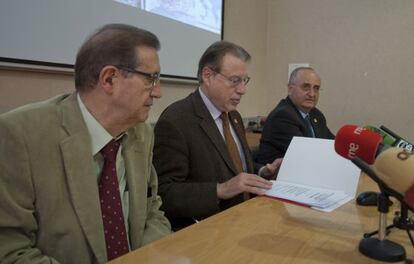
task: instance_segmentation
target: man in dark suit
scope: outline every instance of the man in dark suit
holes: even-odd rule
[[[254,166],[245,136],[242,119],[236,108],[246,91],[246,86],[249,80],[247,66],[251,56],[241,47],[227,41],[220,41],[211,45],[201,57],[198,70],[199,88],[186,98],[172,104],[162,113],[155,127],[154,165],[159,176],[159,186],[160,194],[163,200],[163,209],[175,230],[179,229],[243,201],[245,197],[244,193],[251,193],[259,195],[271,187],[271,182],[254,174]],[[280,164],[280,159],[267,165],[261,169],[260,173],[264,175],[273,175]]]
[[[104,263],[170,233],[170,225],[160,209],[161,199],[157,194],[158,184],[156,174],[151,162],[153,142],[152,127],[144,123],[154,99],[160,97],[159,75],[160,67],[157,51],[160,45],[157,37],[150,32],[127,25],[111,24],[103,27],[90,37],[79,50],[75,65],[75,82],[76,92],[68,95],[61,95],[46,101],[21,107],[0,116],[0,263]]]
[[[288,96],[280,101],[273,111],[268,116],[264,125],[258,153],[255,159],[258,163],[265,164],[270,161],[284,156],[291,141],[294,136],[323,138],[328,139],[334,139],[334,136],[327,126],[325,117],[316,107],[318,102],[321,83],[320,77],[311,67],[301,67],[294,70],[290,76],[288,86]]]

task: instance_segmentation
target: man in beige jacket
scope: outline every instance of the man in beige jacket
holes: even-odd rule
[[[103,27],[90,37],[79,50],[75,66],[75,93],[56,97],[47,101],[22,107],[0,116],[0,263],[103,263],[170,233],[170,225],[159,208],[161,204],[157,191],[157,178],[152,162],[153,135],[150,126],[144,123],[154,99],[161,96],[159,81],[160,66],[157,52],[160,45],[157,37],[150,32],[127,25],[111,24]],[[123,223],[115,227],[126,231],[110,234],[104,218],[112,224],[112,216],[103,214],[106,198],[101,190],[103,184],[101,174],[107,165],[107,157],[99,151],[112,140],[121,146],[115,153],[116,161],[112,168],[115,188],[113,199],[117,199],[118,219]],[[125,252],[111,251],[110,236],[122,234]]]

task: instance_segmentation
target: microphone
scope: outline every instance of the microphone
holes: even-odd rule
[[[371,258],[383,261],[392,262],[401,261],[406,259],[406,253],[404,247],[392,241],[386,239],[386,235],[389,228],[396,226],[400,228],[404,226],[411,239],[406,219],[407,214],[407,207],[403,208],[403,203],[401,203],[401,214],[404,214],[404,218],[394,219],[394,225],[387,226],[387,215],[389,211],[389,196],[392,195],[402,201],[402,196],[391,188],[392,185],[399,189],[401,187],[396,181],[394,186],[393,183],[395,179],[389,179],[388,175],[398,169],[398,164],[393,159],[389,157],[397,149],[398,153],[403,152],[409,155],[410,154],[401,149],[397,148],[390,148],[381,153],[377,158],[373,166],[368,165],[367,163],[358,157],[353,158],[351,161],[377,183],[381,190],[381,192],[378,197],[379,225],[378,230],[370,233],[365,233],[363,238],[359,244],[359,251],[363,254]],[[372,236],[378,233],[378,238],[372,237]]]
[[[395,195],[400,201],[405,203],[413,212],[414,210],[414,154],[404,149],[394,147],[388,149],[380,154],[377,158],[374,164],[373,169],[378,178],[389,188],[394,192],[399,194]]]
[[[345,125],[339,129],[336,135],[334,144],[336,153],[337,152],[340,156],[353,161],[355,157],[369,164],[373,164],[377,155],[385,148],[381,143],[383,140],[380,135],[365,128],[354,125]],[[356,201],[358,205],[367,206],[374,206],[378,204],[379,193],[375,192],[363,192],[358,195]]]
[[[380,126],[381,129],[393,137],[397,139],[393,146],[405,149],[410,152],[413,152],[414,148],[414,144],[410,143],[386,127],[384,126]]]
[[[403,148],[410,152],[414,151],[414,144],[410,143],[393,132],[389,129],[384,126],[380,126],[380,128],[374,127],[376,126],[374,126],[368,125],[363,127],[365,128],[380,135],[383,139],[382,144],[386,146]]]
[[[335,150],[339,155],[345,158],[350,160],[357,157],[369,164],[373,164],[377,155],[384,149],[382,144],[383,139],[380,135],[369,130],[365,128],[354,125],[345,125],[339,129],[336,135],[334,144]]]
[[[363,127],[375,133],[379,134],[382,138],[382,144],[386,146],[393,146],[397,139],[379,128],[376,127],[371,125],[368,125]]]
[[[356,165],[372,179],[378,184],[381,191],[377,199],[377,208],[379,212],[379,225],[378,230],[364,235],[364,237],[359,244],[359,251],[363,254],[369,257],[377,260],[394,262],[406,259],[406,254],[405,250],[401,245],[386,239],[386,234],[388,229],[395,226],[406,230],[414,246],[412,237],[409,231],[413,226],[412,221],[408,217],[407,209],[414,210],[414,160],[410,151],[395,147],[384,149],[381,142],[388,142],[380,135],[365,128],[349,125],[342,127],[338,133],[339,135],[338,148],[336,142],[338,135],[335,139],[335,149],[337,153],[346,158],[351,158],[352,162]],[[394,224],[387,228],[387,217],[390,203],[389,196],[395,196],[401,203],[401,216],[394,217]],[[355,155],[345,154],[350,152],[351,144],[358,145],[358,147]],[[378,232],[378,238],[371,237]],[[365,148],[360,148],[361,144]],[[367,165],[375,163],[373,166]]]

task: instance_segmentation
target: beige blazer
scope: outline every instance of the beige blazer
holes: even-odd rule
[[[55,97],[47,101],[26,106],[0,116],[0,263],[103,263],[107,261],[96,174],[91,149],[90,136],[82,117],[75,94]],[[170,226],[160,209],[161,201],[157,193],[157,178],[152,162],[153,135],[150,126],[142,123],[130,130],[122,143],[122,153],[125,160],[125,164],[129,194],[129,236],[132,250],[170,233]]]

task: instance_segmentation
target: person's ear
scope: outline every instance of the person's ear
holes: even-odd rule
[[[292,95],[292,91],[293,87],[291,84],[288,84],[287,88],[288,86],[288,95],[291,96]]]
[[[101,69],[99,76],[99,83],[100,85],[106,93],[112,93],[114,87],[114,83],[119,73],[116,67],[115,67],[111,65],[107,65]]]
[[[213,72],[209,67],[205,66],[202,70],[201,76],[203,81],[203,83],[207,84],[208,86],[210,83],[210,78],[213,74]]]

